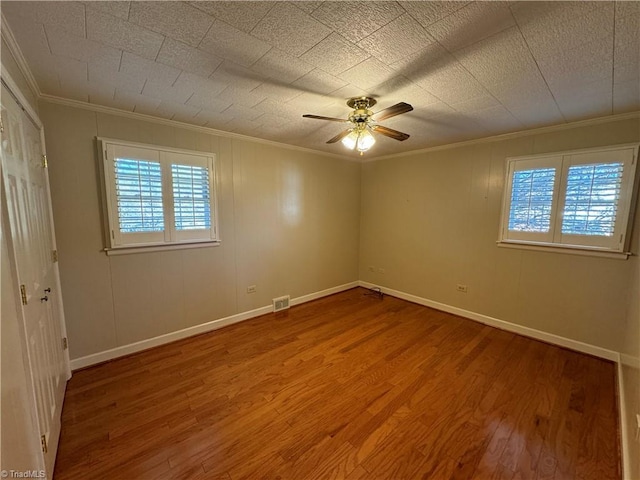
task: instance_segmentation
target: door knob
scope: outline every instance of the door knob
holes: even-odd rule
[[[51,289],[50,287],[43,290],[45,291],[43,292],[47,293],[51,293]]]
[[[41,302],[45,302],[48,301],[48,296],[45,295],[45,296],[40,299]]]

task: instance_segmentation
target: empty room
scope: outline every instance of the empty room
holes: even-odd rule
[[[1,182],[0,187],[2,258],[0,477],[9,478],[160,480],[319,479],[514,479],[640,480],[640,231],[638,153],[640,142],[640,1],[604,1],[1,1]]]

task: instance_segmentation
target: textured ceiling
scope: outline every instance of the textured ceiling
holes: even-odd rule
[[[379,101],[374,111],[404,100],[416,110],[380,123],[412,135],[403,142],[380,136],[369,157],[640,109],[640,2],[435,2],[309,1],[287,2],[253,1],[149,2],[38,2],[2,1],[0,7],[43,94],[66,98],[335,153],[348,152],[339,144],[328,145],[324,142],[344,129],[342,124],[301,118],[306,113],[346,118],[350,110],[344,102],[351,96],[371,95]]]

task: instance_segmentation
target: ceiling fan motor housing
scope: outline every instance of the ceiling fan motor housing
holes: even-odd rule
[[[349,115],[349,120],[357,126],[363,126],[367,124],[373,113],[369,108],[373,106],[377,103],[376,100],[370,97],[353,97],[346,102],[348,106],[355,110]]]

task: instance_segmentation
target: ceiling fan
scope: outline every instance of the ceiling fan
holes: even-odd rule
[[[370,110],[377,102],[372,97],[352,97],[346,103],[353,110],[347,119],[306,114],[302,117],[308,118],[353,124],[347,129],[326,142],[330,144],[340,141],[349,149],[357,149],[361,155],[372,147],[376,140],[372,133],[378,133],[402,142],[409,138],[408,134],[381,125],[377,122],[414,110],[410,104],[401,102],[375,113]]]

